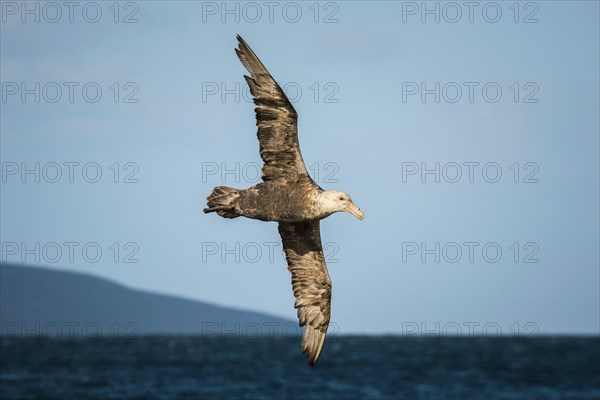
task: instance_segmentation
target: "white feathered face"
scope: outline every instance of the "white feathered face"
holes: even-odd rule
[[[351,199],[346,193],[339,191],[324,191],[321,196],[321,203],[324,208],[330,213],[339,212],[345,211],[350,213],[360,220],[364,220],[364,215],[360,209],[353,203]]]

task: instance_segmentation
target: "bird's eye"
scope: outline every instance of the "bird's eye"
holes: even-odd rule
[[[339,200],[343,200],[345,199],[341,196],[340,195]]]

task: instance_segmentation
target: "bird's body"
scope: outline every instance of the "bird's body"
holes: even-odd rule
[[[235,52],[251,75],[245,77],[254,99],[261,157],[264,163],[262,171],[263,182],[247,189],[237,189],[223,186],[215,187],[207,200],[209,205],[203,212],[214,212],[225,218],[245,217],[265,221],[278,221],[289,270],[292,275],[292,285],[300,326],[306,326],[301,351],[308,353],[310,366],[315,364],[322,350],[330,318],[331,283],[324,257],[320,235],[320,220],[340,211],[347,211],[362,220],[364,216],[344,192],[323,190],[308,175],[300,151],[297,133],[297,113],[277,83],[243,39],[238,36],[239,48]]]
[[[235,190],[235,197],[229,204],[229,212],[230,218],[241,216],[264,221],[295,222],[323,219],[332,213],[321,207],[319,199],[323,190],[309,179],[303,178],[291,183],[277,180],[264,182],[244,190],[222,187],[216,192],[231,190]],[[212,200],[209,197],[209,208]]]

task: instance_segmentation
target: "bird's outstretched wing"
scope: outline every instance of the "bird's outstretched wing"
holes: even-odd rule
[[[302,343],[302,351],[308,354],[310,366],[316,363],[323,347],[330,318],[331,282],[327,269],[323,252],[320,235],[320,222],[316,221],[294,222],[279,222],[279,230],[283,243],[289,270],[292,275],[292,284],[293,292],[296,298],[295,306],[298,310],[298,315],[300,326],[306,326]]]
[[[260,145],[260,154],[264,164],[262,171],[262,178],[264,182],[280,178],[293,182],[301,176],[308,176],[300,151],[297,133],[297,113],[281,88],[246,42],[238,35],[239,48],[235,49],[238,57],[251,76],[244,75],[254,99],[259,141]]]

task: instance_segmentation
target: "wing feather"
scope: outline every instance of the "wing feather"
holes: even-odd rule
[[[298,315],[300,326],[306,326],[302,343],[302,351],[307,353],[311,367],[317,362],[323,347],[330,319],[331,283],[323,253],[320,235],[320,222],[316,221],[294,222],[279,222],[279,230],[283,243],[289,270],[292,275],[292,288],[296,299],[294,307],[298,310]]]
[[[238,35],[239,48],[235,49],[236,53],[240,60],[251,76],[244,76],[254,98],[258,136],[260,147],[260,154],[263,161],[262,178],[265,182],[271,180],[283,178],[289,181],[295,181],[299,177],[308,175],[299,147],[297,132],[297,113],[281,88],[246,42]]]

